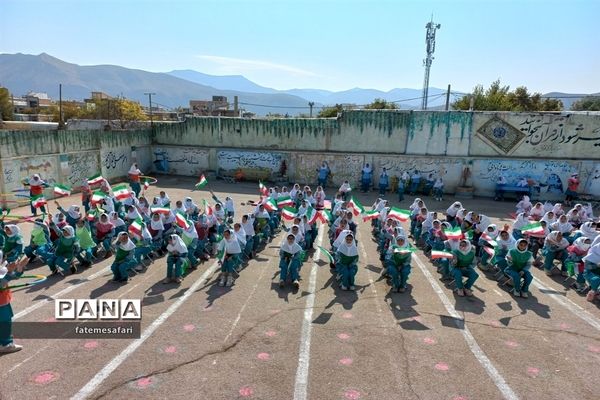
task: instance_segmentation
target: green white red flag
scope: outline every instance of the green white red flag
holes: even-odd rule
[[[443,251],[432,250],[431,253],[431,259],[449,259],[453,258],[453,254],[451,252]]]
[[[544,233],[544,229],[541,224],[540,222],[533,222],[533,223],[523,226],[521,229],[522,234],[526,234],[533,235],[540,234]]]
[[[380,212],[376,210],[371,210],[373,211],[366,211],[363,215],[363,220],[364,222],[378,218],[380,216]]]
[[[278,208],[291,207],[294,205],[294,201],[292,200],[290,196],[283,196],[285,197],[281,197],[277,200],[277,204]]]
[[[129,233],[139,238],[143,237],[142,236],[142,219],[139,218],[132,222],[128,229]]]
[[[58,196],[69,196],[71,193],[71,188],[67,186],[58,184],[54,185],[54,194],[56,194]]]
[[[188,230],[191,225],[185,215],[180,212],[177,212],[175,216],[177,225],[183,229]]]
[[[353,196],[352,197],[348,203],[348,206],[351,208],[354,215],[357,216],[364,213],[366,211],[365,210],[361,203]]]
[[[166,207],[150,207],[150,210],[152,214],[156,213],[164,215],[169,215],[170,211],[171,212],[170,208]]]
[[[297,215],[297,209],[290,207],[284,207],[281,212],[282,218],[289,221],[294,219]]]
[[[199,181],[195,186],[195,189],[199,190],[200,189],[204,187],[208,184],[208,180],[206,178],[204,174],[202,174]]]
[[[116,199],[120,201],[126,199],[130,197],[130,192],[126,184],[119,184],[114,186],[111,188]]]
[[[388,211],[387,217],[390,218],[395,219],[401,222],[407,222],[410,218],[410,214],[411,214],[409,210],[400,209],[395,207],[391,207],[389,213]]]
[[[461,239],[463,236],[460,227],[452,227],[454,228],[447,229],[443,229],[444,234],[445,234],[448,239]]]
[[[89,178],[88,179],[88,184],[92,186],[95,185],[100,184],[104,179],[100,173],[97,174]]]
[[[47,204],[47,202],[43,194],[39,194],[41,195],[32,196],[31,199],[31,203],[34,208],[38,208],[42,207]]]

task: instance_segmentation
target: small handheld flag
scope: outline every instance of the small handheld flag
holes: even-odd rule
[[[204,174],[202,174],[198,183],[195,185],[195,189],[198,190],[204,187],[208,184],[208,180],[206,178]]]

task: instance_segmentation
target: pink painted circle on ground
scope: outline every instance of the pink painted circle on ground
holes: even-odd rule
[[[272,330],[270,330],[265,332],[265,335],[269,337],[273,337],[277,335],[277,332]]]
[[[439,370],[440,371],[448,371],[449,369],[449,365],[445,363],[441,362],[435,364],[435,369]]]
[[[427,344],[431,344],[429,345],[435,344],[437,343],[436,339],[429,337],[425,337],[423,340],[424,343]]]
[[[350,358],[343,358],[339,360],[339,364],[346,366],[348,366],[352,364],[353,362],[354,361]]]
[[[346,312],[342,314],[342,318],[346,319],[350,319],[353,318],[353,314],[349,312]]]
[[[344,394],[344,397],[349,400],[356,400],[360,399],[361,395],[359,391],[352,389],[348,389],[350,390],[346,390]]]
[[[422,317],[420,316],[415,316],[409,319],[412,321],[421,322],[422,322]]]
[[[540,370],[539,368],[533,367],[528,367],[527,369],[527,373],[532,376],[537,376],[539,374]]]
[[[153,379],[150,377],[141,377],[143,378],[139,378],[135,383],[135,387],[142,389],[145,389],[150,386],[154,383]]]
[[[244,397],[248,397],[252,396],[254,392],[252,387],[249,386],[245,386],[241,388],[240,387],[239,392],[240,396]]]
[[[269,353],[263,352],[259,353],[258,352],[257,359],[265,361],[270,360],[271,357]]]
[[[493,320],[489,323],[494,327],[501,327],[501,323],[500,322],[496,320]]]
[[[271,311],[270,309],[270,314],[272,314],[272,315],[280,313],[282,311],[279,309],[272,309]]]
[[[508,347],[512,348],[516,348],[520,345],[516,342],[512,341],[506,341],[505,344]]]
[[[172,354],[177,352],[177,350],[175,346],[171,345],[172,346],[167,346],[164,350],[165,354],[166,353]]]
[[[195,328],[196,327],[192,324],[187,324],[183,326],[183,330],[187,332],[190,332],[194,330]]]
[[[88,341],[84,343],[84,348],[88,350],[95,349],[99,346],[99,343],[96,341]]]
[[[48,322],[55,322],[57,321],[56,318],[52,317],[46,319],[42,322],[50,323]]]
[[[451,399],[453,400],[469,400],[466,397],[462,396],[456,396]]]
[[[346,340],[350,339],[350,335],[346,333],[340,333],[336,335],[338,339],[342,340]]]
[[[563,330],[570,329],[571,326],[569,324],[565,323],[562,323],[559,325],[560,329],[565,329]]]
[[[33,382],[40,385],[45,385],[55,381],[59,379],[60,375],[59,373],[51,371],[44,371],[39,373],[33,377]]]
[[[598,346],[591,345],[587,347],[590,352],[599,353],[600,353],[600,347]]]

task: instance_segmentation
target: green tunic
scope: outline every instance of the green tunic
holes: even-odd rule
[[[120,246],[117,249],[117,251],[115,257],[115,262],[118,263],[123,262],[128,256],[130,252],[131,251],[127,251],[123,250]]]
[[[81,228],[77,228],[76,232],[76,236],[82,249],[88,249],[96,247],[96,243],[93,240],[90,230],[85,226]]]
[[[463,268],[470,267],[473,263],[474,258],[476,253],[472,250],[470,251],[466,254],[461,253],[459,250],[455,250],[452,252],[456,258],[457,262],[456,267],[459,268]]]
[[[533,257],[532,252],[528,251],[521,252],[516,249],[510,249],[509,254],[512,259],[512,264],[509,264],[509,269],[519,272],[527,266],[529,261]]]
[[[341,253],[339,253],[339,257],[340,263],[347,265],[351,265],[357,262],[358,260],[358,255],[354,256],[347,256]]]
[[[68,259],[73,257],[75,248],[77,241],[75,238],[66,238],[63,236],[57,240],[58,244],[55,253],[56,256],[60,256]]]
[[[32,231],[32,242],[37,246],[42,246],[46,244],[47,244],[46,233],[45,233],[43,228],[35,227]]]

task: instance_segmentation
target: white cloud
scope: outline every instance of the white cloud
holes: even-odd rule
[[[198,55],[195,57],[215,64],[222,73],[238,73],[242,74],[251,71],[279,71],[287,73],[293,76],[315,77],[319,75],[315,73],[288,65],[274,63],[266,61],[235,58],[210,55]]]

